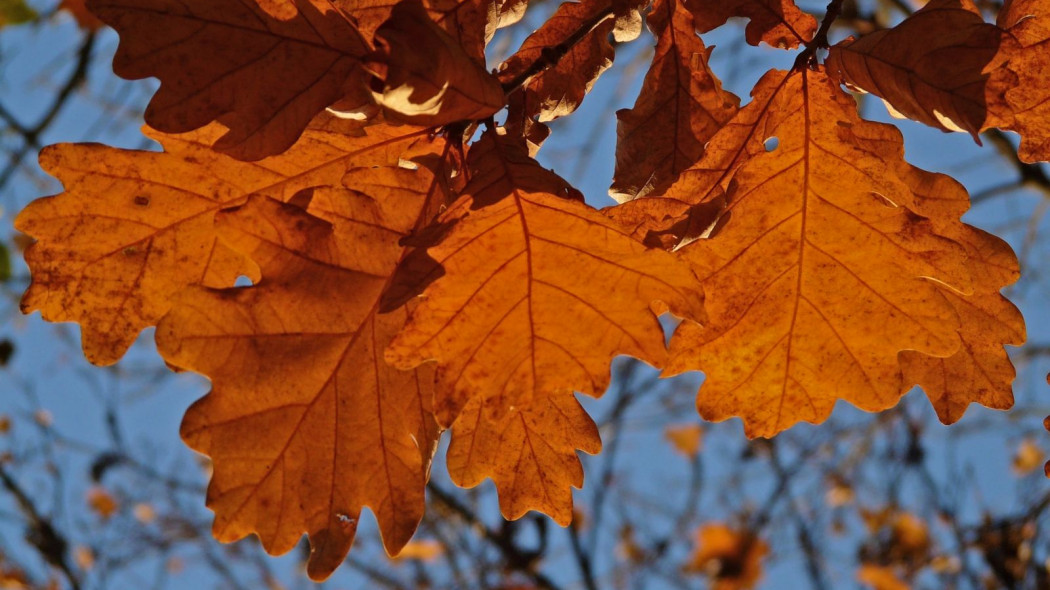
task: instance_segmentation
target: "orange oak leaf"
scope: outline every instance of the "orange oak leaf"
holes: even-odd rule
[[[405,322],[407,310],[378,314],[379,299],[405,249],[398,241],[430,216],[434,182],[424,169],[370,168],[350,171],[348,181],[361,190],[328,188],[311,190],[306,211],[265,197],[254,197],[244,206],[217,216],[224,239],[259,262],[264,277],[251,288],[215,289],[196,288],[185,291],[158,327],[158,349],[170,365],[202,373],[212,379],[213,391],[188,409],[181,432],[188,445],[212,457],[215,468],[207,499],[216,516],[213,531],[217,539],[230,542],[255,532],[270,553],[289,552],[304,532],[310,535],[312,549],[307,571],[314,580],[324,579],[343,561],[352,543],[362,508],[367,505],[376,516],[387,552],[395,555],[410,539],[424,513],[424,488],[439,432],[431,414],[433,368],[400,371],[382,361],[383,349]]]
[[[633,108],[618,111],[616,166],[610,196],[621,202],[666,189],[682,171],[696,163],[703,154],[705,144],[736,112],[740,99],[724,89],[708,66],[709,51],[696,34],[690,12],[679,0],[657,0],[647,20],[658,40],[651,67],[645,78],[638,98]]]
[[[959,349],[959,317],[937,283],[966,294],[974,292],[965,248],[956,241],[937,234],[936,225],[906,206],[921,188],[904,170],[902,139],[896,128],[861,120],[854,100],[819,70],[793,73],[769,72],[756,87],[753,100],[724,133],[751,132],[745,142],[760,145],[775,136],[779,144],[771,151],[757,149],[735,172],[725,199],[733,216],[712,239],[695,241],[682,250],[701,276],[712,321],[704,327],[684,321],[673,336],[667,374],[700,368],[708,377],[696,400],[702,417],[714,421],[741,416],[748,436],[772,436],[799,421],[822,422],[840,398],[873,412],[895,405],[905,390],[897,353],[906,349],[945,358]]]
[[[387,360],[405,369],[436,359],[438,387],[435,409],[439,422],[450,425],[465,404],[475,398],[495,398],[485,405],[504,412],[574,390],[599,396],[609,384],[609,363],[615,354],[628,354],[659,366],[665,355],[663,333],[652,306],[663,301],[677,316],[703,320],[703,298],[692,271],[667,252],[647,249],[616,223],[578,200],[563,198],[550,189],[556,177],[526,155],[526,148],[490,132],[471,147],[467,161],[470,178],[459,203],[448,212],[459,221],[442,241],[427,251],[447,273],[428,287],[404,331],[396,338],[387,353]]]
[[[857,40],[847,39],[831,48],[826,62],[828,70],[841,78],[850,86],[876,95],[883,99],[893,116],[909,118],[946,131],[969,132],[979,143],[978,132],[990,126],[995,126],[1002,109],[1002,94],[1017,78],[1002,66],[1009,57],[1012,41],[999,27],[985,22],[973,0],[934,0],[895,27],[874,32]]]
[[[697,29],[702,34],[725,24],[730,17],[741,17],[750,19],[745,31],[745,36],[748,43],[756,46],[763,41],[772,47],[792,49],[811,40],[818,28],[816,20],[810,15],[800,10],[792,0],[689,0],[688,5],[692,11]]]
[[[21,303],[24,313],[40,310],[47,321],[73,321],[81,324],[84,355],[96,365],[116,363],[143,328],[153,325],[169,310],[171,298],[184,286],[198,284],[211,287],[231,287],[238,276],[258,277],[256,265],[218,240],[212,224],[215,211],[242,203],[249,194],[261,194],[285,201],[303,188],[338,184],[350,165],[394,164],[409,146],[427,135],[420,128],[377,125],[367,128],[367,134],[352,122],[321,115],[294,146],[284,154],[253,163],[245,163],[215,152],[209,148],[226,131],[217,123],[185,135],[166,135],[147,129],[146,133],[164,145],[166,152],[122,150],[94,144],[62,144],[44,149],[40,164],[65,184],[66,193],[33,201],[16,219],[16,227],[38,241],[25,252],[33,280]]]
[[[1018,152],[1019,158],[1026,162],[1050,161],[1050,85],[1043,79],[1050,66],[1050,5],[1042,0],[1009,0],[1000,11],[998,25],[1007,30],[1020,46],[1011,56],[1007,67],[1017,78],[1017,83],[1006,91],[1005,102],[1012,120],[998,126],[1015,131],[1021,135],[1021,142]]]
[[[722,523],[711,523],[703,526],[696,532],[696,547],[690,560],[685,567],[685,571],[706,573],[712,580],[711,590],[747,590],[755,587],[762,577],[761,561],[768,552],[767,544],[749,531],[736,530]]]
[[[530,116],[537,115],[542,123],[574,112],[600,75],[613,64],[614,52],[609,38],[617,24],[610,4],[601,0],[585,0],[581,2],[564,2],[545,23],[525,40],[517,52],[500,65],[498,75],[500,81],[509,86],[513,86],[531,73],[535,73],[524,82],[526,97],[526,113]],[[582,38],[573,37],[582,32]]]
[[[162,83],[146,109],[147,124],[166,133],[189,132],[216,120],[229,129],[214,148],[239,159],[254,160],[280,153],[292,145],[316,114],[339,100],[344,105],[366,105],[370,100],[360,59],[371,49],[348,18],[325,0],[248,1],[230,0],[87,0],[90,10],[122,36],[113,65],[115,73],[127,79],[158,77]]]
[[[452,439],[447,456],[448,470],[453,481],[461,487],[475,487],[487,477],[493,478],[498,490],[501,512],[506,519],[517,519],[530,510],[536,510],[548,515],[561,526],[568,526],[574,516],[571,487],[582,488],[584,473],[575,450],[596,454],[602,449],[598,429],[571,392],[544,397],[527,406],[508,410],[497,418],[492,417],[496,412],[485,411],[482,397],[476,397],[469,401],[451,427]]]
[[[902,204],[933,221],[937,232],[962,244],[967,249],[969,270],[974,279],[974,293],[966,295],[942,285],[941,292],[956,310],[960,321],[960,350],[947,358],[938,358],[911,351],[901,351],[900,358],[906,380],[923,388],[943,423],[950,424],[960,419],[972,401],[996,409],[1007,409],[1013,405],[1012,384],[1016,372],[1004,348],[1003,344],[1020,345],[1025,341],[1026,333],[1023,317],[1016,307],[1000,294],[1000,289],[1014,283],[1020,276],[1018,261],[1008,244],[996,237],[978,229],[954,222],[969,208],[969,199],[965,189],[949,177],[912,168],[898,172],[904,177],[909,177],[916,199]]]
[[[390,19],[376,30],[375,41],[378,49],[368,66],[377,74],[382,90],[374,92],[374,97],[389,118],[425,126],[437,126],[461,120],[483,119],[504,107],[504,93],[498,80],[470,58],[461,46],[431,20],[419,0],[404,0],[394,7]]]

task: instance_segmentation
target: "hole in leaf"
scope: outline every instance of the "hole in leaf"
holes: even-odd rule
[[[774,136],[767,138],[764,142],[765,151],[770,152],[776,150],[779,144],[779,139]]]
[[[252,279],[244,275],[242,275],[237,277],[235,281],[234,286],[236,288],[250,287],[254,285]]]

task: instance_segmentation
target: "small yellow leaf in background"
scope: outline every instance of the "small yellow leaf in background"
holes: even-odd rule
[[[683,568],[688,572],[701,572],[711,578],[710,590],[746,590],[755,587],[762,575],[761,560],[768,552],[768,546],[749,531],[737,531],[722,523],[713,523],[702,526],[698,531],[696,546],[691,561]]]
[[[432,562],[443,554],[444,550],[440,543],[431,539],[424,539],[407,543],[395,559],[400,560],[412,559],[427,562]]]
[[[1045,458],[1044,452],[1036,442],[1030,438],[1025,438],[1018,447],[1013,457],[1012,466],[1015,473],[1019,476],[1026,475],[1038,468],[1044,462]]]
[[[74,561],[79,569],[86,572],[92,569],[95,563],[95,557],[93,551],[88,547],[83,545],[79,545],[74,548],[73,557]]]
[[[133,515],[136,520],[143,524],[151,524],[156,518],[156,513],[153,507],[147,503],[137,503],[133,508]]]
[[[675,450],[688,458],[693,458],[697,456],[702,447],[702,436],[703,432],[700,424],[691,424],[676,425],[668,426],[665,430],[665,437],[672,445]]]
[[[857,580],[874,590],[910,590],[910,586],[899,579],[893,570],[888,566],[862,565],[857,572]]]
[[[633,527],[629,525],[625,525],[620,529],[619,536],[619,541],[616,548],[616,555],[621,559],[636,564],[645,562],[646,552],[637,542]]]
[[[855,498],[855,494],[853,489],[848,482],[839,476],[830,478],[827,491],[825,495],[825,500],[828,506],[835,508],[840,507],[852,503]]]
[[[904,551],[916,553],[925,551],[930,546],[930,538],[926,523],[911,513],[903,512],[896,515],[891,526],[892,533],[897,545]]]
[[[115,497],[105,489],[99,486],[95,486],[88,490],[86,497],[87,504],[101,519],[106,520],[110,518],[118,509],[119,505]]]
[[[0,416],[0,434],[7,434],[10,432],[12,424],[11,418],[5,414]]]

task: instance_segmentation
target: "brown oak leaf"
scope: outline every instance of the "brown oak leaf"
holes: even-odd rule
[[[359,106],[371,103],[360,59],[371,49],[348,18],[325,0],[249,1],[231,0],[88,0],[89,9],[122,36],[113,65],[115,73],[127,79],[159,78],[162,83],[146,109],[145,118],[150,127],[169,133],[189,132],[216,120],[229,130],[214,147],[241,160],[256,160],[282,152],[291,146],[318,112],[338,101],[345,105]]]
[[[378,49],[368,65],[377,76],[374,98],[383,108],[388,118],[425,126],[438,126],[462,120],[474,120],[489,117],[504,106],[504,93],[498,80],[470,58],[461,46],[431,20],[419,0],[404,0],[394,7],[390,19],[376,30],[375,41]]]
[[[677,178],[678,174],[696,163],[703,154],[705,144],[736,112],[740,99],[724,89],[708,66],[709,51],[695,33],[691,14],[680,0],[657,0],[647,21],[658,40],[651,67],[645,78],[638,98],[633,108],[618,111],[616,166],[610,195],[620,202],[663,191]]]
[[[969,132],[977,141],[979,131],[996,124],[1005,90],[1016,81],[1016,77],[1002,66],[1009,57],[1012,41],[999,27],[985,22],[973,0],[934,0],[895,27],[874,32],[857,40],[848,39],[831,47],[827,61],[828,71],[840,77],[850,86],[876,95],[883,99],[893,116],[909,118],[946,131]]]
[[[1011,120],[998,126],[1015,131],[1021,135],[1021,142],[1018,152],[1019,158],[1026,162],[1050,161],[1050,86],[1044,79],[1045,74],[1050,68],[1050,4],[1041,0],[1009,0],[1000,11],[998,25],[1007,30],[1020,46],[1010,57],[1007,67],[1017,78],[1016,83],[1005,92],[1006,107]]]
[[[524,41],[518,51],[499,66],[498,77],[502,83],[512,85],[541,64],[544,68],[524,82],[526,111],[527,116],[537,116],[542,123],[574,112],[600,75],[613,64],[614,52],[608,38],[617,25],[610,4],[601,0],[562,3],[547,21]],[[574,39],[572,35],[582,33],[582,38]]]
[[[740,17],[751,19],[745,30],[745,36],[748,43],[756,46],[763,41],[772,47],[792,49],[811,40],[818,27],[816,20],[810,15],[800,10],[793,0],[688,0],[687,4],[693,13],[698,32],[705,33],[725,24],[729,18]]]
[[[433,368],[401,371],[383,362],[383,349],[405,322],[407,310],[378,314],[379,300],[406,248],[398,242],[411,231],[425,224],[434,209],[427,202],[441,194],[427,169],[392,168],[352,169],[347,180],[358,190],[330,188],[309,190],[307,211],[264,197],[253,197],[246,205],[218,216],[222,238],[260,263],[263,279],[250,288],[186,290],[158,327],[158,349],[170,365],[206,374],[214,385],[211,393],[188,409],[181,432],[188,445],[212,457],[215,469],[207,500],[215,514],[214,535],[229,542],[256,532],[270,553],[290,551],[306,531],[313,545],[307,571],[313,579],[324,579],[343,561],[352,543],[362,507],[367,506],[375,513],[387,552],[395,555],[410,539],[424,513],[424,488],[439,432],[431,414]]]

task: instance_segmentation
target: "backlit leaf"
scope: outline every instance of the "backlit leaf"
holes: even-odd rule
[[[1011,56],[1007,68],[1017,76],[1017,82],[1006,91],[1005,100],[1012,120],[1001,127],[1019,132],[1022,141],[1017,155],[1025,162],[1050,161],[1050,84],[1046,84],[1045,73],[1050,70],[1050,4],[1042,0],[1008,0],[1001,10],[998,21],[1000,27],[1007,29],[1020,46]]]
[[[688,4],[693,12],[697,30],[702,33],[710,31],[726,23],[729,18],[742,17],[750,20],[745,31],[747,43],[757,46],[762,41],[773,47],[791,49],[811,40],[817,29],[817,22],[812,16],[800,10],[792,0],[689,0]]]
[[[243,203],[247,196],[260,193],[284,201],[306,187],[338,185],[350,165],[394,164],[409,145],[426,134],[416,127],[370,126],[366,135],[355,124],[322,114],[294,147],[281,155],[254,163],[240,162],[209,149],[225,130],[216,124],[183,136],[146,131],[166,148],[165,152],[122,150],[94,144],[60,144],[43,150],[40,164],[65,184],[66,192],[32,202],[16,219],[16,227],[38,241],[25,252],[34,279],[21,303],[24,313],[40,310],[45,320],[80,322],[85,356],[93,363],[104,365],[117,362],[142,329],[153,324],[169,310],[172,297],[184,286],[198,284],[211,287],[231,287],[238,276],[258,278],[256,265],[218,240],[211,221],[218,210]]]
[[[438,397],[434,406],[440,422],[449,425],[472,398],[486,398],[496,414],[542,402],[545,397],[577,391],[599,396],[609,384],[609,363],[616,354],[628,354],[659,366],[665,355],[663,331],[651,306],[663,301],[676,315],[703,320],[703,299],[691,270],[667,252],[647,249],[613,221],[582,203],[550,191],[555,178],[508,139],[491,133],[471,147],[467,162],[471,180],[463,191],[465,197],[448,213],[459,220],[442,241],[427,251],[447,273],[428,288],[405,330],[395,339],[386,358],[404,369],[434,359],[438,364]],[[533,181],[546,175],[553,177],[541,187]]]
[[[684,170],[696,163],[703,154],[705,144],[736,112],[739,98],[723,89],[707,63],[710,52],[695,33],[691,14],[679,0],[657,0],[647,22],[658,40],[652,63],[634,108],[618,111],[616,167],[610,194],[620,202],[663,190]]]
[[[357,106],[370,103],[360,59],[371,49],[349,19],[326,0],[245,1],[237,0],[87,0],[90,10],[122,36],[114,63],[114,72],[127,79],[157,77],[162,82],[144,114],[148,125],[167,133],[189,132],[216,120],[229,129],[214,147],[240,160],[254,160],[280,153],[292,145],[316,114],[336,101]]]
[[[539,62],[550,67],[533,76],[525,83],[526,111],[529,116],[538,115],[540,121],[549,121],[574,112],[600,75],[612,65],[614,53],[609,37],[616,25],[609,4],[598,0],[562,3],[548,21],[525,40],[517,52],[500,65],[497,76],[505,84],[511,83],[528,72]],[[577,31],[585,31],[583,37],[569,48],[564,45]],[[568,49],[558,60],[552,60],[548,52]]]
[[[584,474],[576,453],[578,449],[593,455],[600,451],[601,443],[597,428],[572,393],[545,396],[526,406],[499,411],[485,411],[483,397],[475,397],[468,402],[451,428],[452,440],[447,457],[449,472],[455,484],[465,487],[474,487],[488,477],[493,479],[498,489],[501,512],[506,519],[517,519],[530,510],[536,510],[548,515],[560,525],[567,526],[573,518],[571,487],[582,488]]]
[[[375,92],[375,98],[390,118],[425,126],[437,126],[461,120],[482,119],[501,109],[504,103],[504,94],[499,82],[480,65],[471,60],[459,44],[432,21],[418,0],[403,0],[393,10],[390,19],[376,31],[375,41],[379,50],[370,65],[382,81],[382,92]]]
[[[989,126],[986,122],[995,120],[995,111],[1000,110],[1004,86],[1013,83],[1014,76],[1002,67],[1009,54],[1003,44],[1012,42],[997,26],[987,23],[972,0],[934,0],[895,27],[874,32],[857,40],[848,39],[831,48],[827,62],[828,71],[842,77],[848,85],[874,94],[884,99],[895,116],[907,117],[946,131],[961,131],[969,133],[976,139],[979,131]]]
[[[364,505],[375,513],[387,552],[395,555],[409,540],[423,515],[425,484],[438,433],[430,411],[432,367],[403,372],[382,362],[383,349],[405,322],[406,309],[379,315],[379,300],[406,248],[398,242],[433,213],[428,200],[442,197],[425,169],[369,168],[352,170],[346,179],[360,190],[315,189],[310,196],[307,211],[263,197],[253,197],[245,206],[221,214],[218,222],[225,240],[260,263],[263,278],[251,288],[187,290],[158,327],[158,349],[170,365],[200,372],[213,380],[213,392],[189,408],[181,432],[188,444],[213,458],[215,472],[209,490],[209,506],[217,513],[213,531],[219,540],[232,541],[256,532],[270,553],[291,551],[304,532],[310,535],[312,548],[308,571],[313,579],[324,579],[342,562],[350,547]],[[340,304],[331,304],[335,292]]]
[[[860,120],[854,101],[818,70],[789,74],[771,72],[757,85],[753,100],[722,133],[745,134],[737,150],[751,154],[735,172],[725,197],[732,217],[711,239],[695,241],[681,251],[695,266],[707,293],[711,322],[703,327],[684,321],[674,335],[667,373],[698,369],[708,374],[697,401],[701,415],[714,421],[740,415],[749,436],[771,436],[799,421],[821,422],[839,398],[873,412],[895,405],[906,389],[897,353],[906,349],[937,357],[952,356],[960,347],[958,314],[939,284],[963,294],[974,292],[967,251],[957,241],[938,235],[938,226],[906,206],[925,187],[907,172],[900,135],[894,128]],[[773,136],[778,144],[771,152],[758,148]],[[703,160],[727,159],[709,151]],[[718,168],[701,161],[700,169]],[[962,227],[957,218],[943,221]]]

